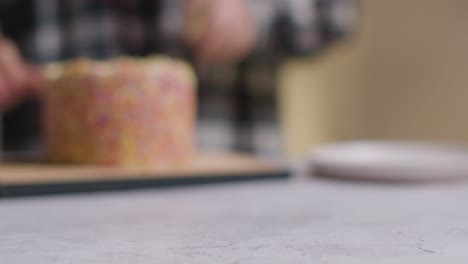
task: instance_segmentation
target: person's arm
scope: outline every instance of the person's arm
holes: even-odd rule
[[[186,38],[194,51],[195,57],[201,63],[232,62],[238,61],[248,54],[257,42],[262,40],[262,33],[273,33],[273,40],[283,55],[290,56],[315,54],[336,40],[351,32],[354,28],[358,13],[358,0],[266,0],[262,1],[256,0],[185,0]],[[266,22],[269,16],[273,16],[271,23]],[[265,29],[269,26],[273,26],[271,30]]]
[[[24,60],[19,50],[18,43],[25,43],[25,34],[32,25],[32,1],[4,1],[0,0],[0,112],[7,110],[14,106],[28,96],[35,92],[39,89],[40,75],[36,69],[30,64]]]
[[[0,111],[6,110],[33,93],[37,92],[40,86],[41,78],[39,72],[22,58],[15,44],[10,40],[4,37],[0,37]]]

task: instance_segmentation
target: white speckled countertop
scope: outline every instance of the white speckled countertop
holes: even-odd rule
[[[228,184],[168,189],[12,199],[0,200],[0,264],[49,263],[113,263],[204,263],[387,263],[466,263],[468,259],[468,183],[453,183],[422,185],[377,185],[315,180],[286,181]]]

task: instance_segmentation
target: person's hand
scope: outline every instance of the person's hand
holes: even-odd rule
[[[193,49],[196,60],[201,63],[227,63],[236,61],[247,55],[253,45],[255,35],[251,15],[246,0],[185,0],[185,36],[187,41]]]
[[[39,90],[41,79],[41,75],[33,66],[26,63],[19,54],[19,52],[14,43],[9,40],[4,38],[0,38],[0,110],[4,110],[13,106],[29,95],[33,94]]]

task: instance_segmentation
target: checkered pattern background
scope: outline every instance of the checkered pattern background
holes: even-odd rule
[[[281,137],[279,131],[275,93],[275,79],[277,66],[285,57],[315,54],[334,40],[350,32],[354,24],[356,13],[355,0],[250,0],[249,4],[254,15],[255,26],[258,32],[256,48],[248,58],[237,65],[229,65],[197,69],[200,77],[198,139],[200,147],[206,149],[233,149],[253,152],[270,157],[281,156]],[[103,59],[119,55],[144,55],[156,52],[161,52],[180,57],[190,57],[181,40],[182,17],[180,8],[183,0],[24,0],[0,0],[0,17],[4,34],[16,41],[26,57],[37,63],[43,63],[82,56]],[[28,102],[6,115],[4,122],[5,146],[11,149],[22,147],[32,135],[37,135],[37,102]]]

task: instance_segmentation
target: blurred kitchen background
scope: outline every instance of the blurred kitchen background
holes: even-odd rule
[[[251,152],[270,158],[301,157],[312,147],[329,142],[358,139],[414,139],[468,142],[468,123],[465,116],[468,111],[468,50],[468,2],[461,0],[405,0],[317,1],[301,0],[289,1],[289,6],[284,5],[283,1],[250,0],[258,32],[256,48],[248,58],[236,65],[220,65],[197,68],[200,76],[198,139],[201,150],[237,150]],[[169,54],[178,54],[176,33],[181,23],[176,1],[165,1],[163,31]],[[272,26],[270,17],[284,11],[282,18],[274,22],[279,29],[274,35],[270,30]],[[324,31],[321,37],[309,34],[310,28],[319,26],[332,31]],[[333,26],[323,24],[324,12],[336,18]],[[9,149],[17,149],[19,144],[5,140],[5,146]],[[330,2],[337,2],[340,8],[329,9]],[[289,39],[291,30],[298,41]],[[9,137],[7,129],[3,137]],[[301,45],[308,47],[302,51]]]
[[[285,144],[287,152],[295,156],[301,155],[310,147],[325,142],[359,139],[411,139],[468,142],[468,125],[466,121],[468,90],[468,52],[466,48],[468,44],[468,2],[456,0],[439,1],[435,0],[392,0],[383,1],[361,0],[360,5],[360,17],[355,34],[352,38],[337,45],[318,58],[290,60],[283,65],[280,71],[279,95],[282,131],[286,139]]]

